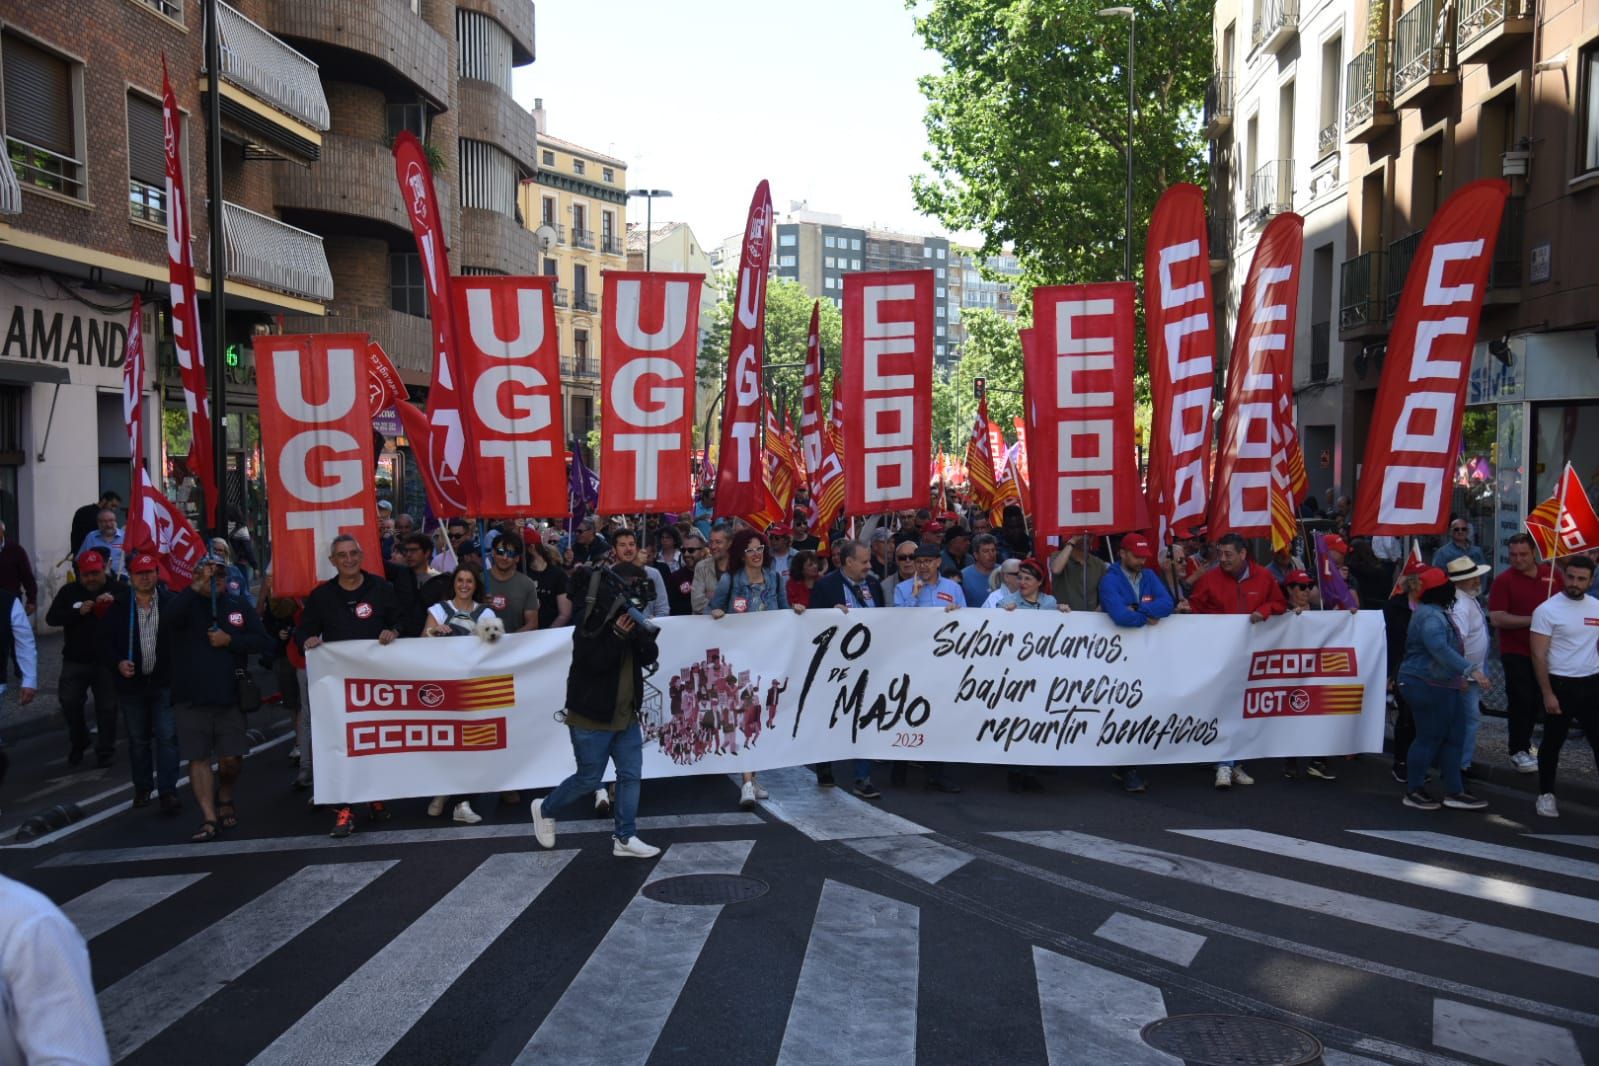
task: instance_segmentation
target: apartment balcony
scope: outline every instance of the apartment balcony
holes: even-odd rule
[[[1421,0],[1400,16],[1397,22],[1394,45],[1394,101],[1396,107],[1420,106],[1441,89],[1458,83],[1458,69],[1453,60],[1454,4],[1449,0],[1435,0]]]
[[[593,230],[573,227],[571,234],[572,245],[577,248],[594,250],[596,246],[596,235]]]
[[[337,75],[365,84],[382,84],[398,92],[406,89],[423,94],[438,108],[452,107],[451,87],[456,75],[454,43],[435,31],[412,8],[412,0],[267,0],[265,24],[273,33],[302,43],[330,67],[329,47],[355,54],[352,62],[340,61]]]
[[[1293,202],[1293,159],[1269,162],[1258,168],[1251,177],[1246,200],[1246,212],[1251,219],[1262,221],[1274,215],[1291,210]]]
[[[495,146],[512,158],[528,176],[538,171],[537,133],[533,114],[516,104],[508,92],[491,83],[473,78],[460,78],[457,87],[458,95],[459,137]]]
[[[456,8],[478,12],[492,19],[508,32],[512,42],[512,66],[522,66],[535,61],[535,9],[532,0],[456,0]]]
[[[565,309],[570,308],[570,295],[568,289],[561,287],[555,287],[553,293],[553,298],[554,306],[558,308]]]
[[[275,206],[295,213],[296,219],[324,234],[351,232],[376,232],[368,222],[392,228],[409,239],[412,232],[409,216],[396,181],[392,151],[382,143],[332,133],[325,135],[321,161],[315,167],[277,163],[275,170]],[[451,205],[457,201],[452,183],[435,176],[436,195],[440,204],[447,241],[454,241]],[[352,225],[342,225],[328,220],[327,216],[342,216],[363,221]]]
[[[1525,197],[1513,196],[1507,200],[1497,240],[1484,303],[1499,304],[1513,303],[1520,300],[1523,282],[1523,255],[1525,203]]]
[[[1208,138],[1214,140],[1230,128],[1233,114],[1234,76],[1229,72],[1217,72],[1212,75],[1206,87],[1204,102],[1205,132]]]
[[[1235,226],[1231,211],[1213,209],[1208,217],[1209,264],[1212,274],[1225,270],[1231,262],[1233,251]]]
[[[590,381],[597,382],[600,377],[600,370],[598,360],[590,356],[562,356],[561,361],[561,374],[564,379],[572,381]]]
[[[476,267],[507,275],[522,276],[535,274],[538,264],[538,244],[536,238],[512,217],[489,209],[462,207],[461,212],[462,241],[455,251],[457,263],[463,268]]]
[[[250,282],[285,294],[323,302],[331,301],[334,294],[333,281],[321,237],[233,203],[223,202],[223,213],[227,276]]]
[[[1263,5],[1253,24],[1252,47],[1268,54],[1275,54],[1288,44],[1297,33],[1299,14],[1299,0],[1264,0]]]
[[[433,366],[433,339],[431,319],[393,310],[388,306],[376,307],[357,306],[339,309],[340,313],[324,317],[287,315],[282,317],[282,328],[285,333],[338,333],[345,332],[366,333],[379,344],[400,371],[409,371],[413,379],[426,380]]]
[[[1395,317],[1411,267],[1422,239],[1423,231],[1419,230],[1388,245],[1386,255],[1384,316],[1386,321],[1390,321]]]
[[[1395,124],[1392,90],[1392,58],[1390,41],[1378,39],[1372,42],[1346,64],[1346,101],[1344,119],[1345,140],[1352,143],[1366,143],[1383,134]]]
[[[1485,60],[1516,41],[1524,39],[1532,33],[1535,20],[1535,8],[1532,0],[1462,0],[1458,17],[1455,39],[1458,61]]]
[[[597,312],[599,308],[599,298],[597,294],[585,291],[576,293],[573,298],[573,310],[584,312]]]
[[[1383,295],[1381,286],[1383,271],[1383,253],[1374,251],[1365,253],[1342,263],[1340,271],[1340,299],[1339,320],[1340,340],[1350,340],[1385,333]]]
[[[1331,345],[1330,322],[1317,322],[1311,324],[1311,353],[1309,373],[1309,380],[1314,383],[1324,382],[1329,379]]]
[[[626,255],[625,240],[622,235],[614,233],[605,233],[601,235],[600,248],[603,254],[616,255]]]
[[[316,64],[289,45],[226,3],[217,3],[217,24],[222,85],[220,107],[225,120],[251,138],[246,147],[251,154],[270,156],[287,155],[307,163],[319,158],[322,134],[329,129],[330,115]],[[202,91],[208,91],[209,80],[201,80]]]

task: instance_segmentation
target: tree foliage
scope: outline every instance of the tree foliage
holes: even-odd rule
[[[772,370],[765,374],[765,384],[775,409],[786,404],[798,420],[810,317],[814,300],[799,282],[771,277],[766,294],[765,341],[764,364],[799,364]],[[715,391],[725,383],[735,299],[734,285],[729,278],[705,332],[698,358],[699,381]],[[823,353],[823,388],[828,397],[839,368],[842,337],[842,317],[839,308],[829,300],[821,300],[819,331]]]
[[[1013,417],[1023,414],[1024,378],[1019,328],[1024,325],[990,309],[963,310],[961,321],[967,332],[961,357],[952,370],[935,384],[934,423],[935,446],[963,455],[977,408],[973,385],[976,379],[984,378],[988,392],[989,418],[1004,428],[1007,439],[1014,438]]]
[[[921,78],[930,148],[925,157],[934,174],[912,179],[918,207],[952,229],[981,231],[986,255],[1012,244],[1031,278],[1047,284],[1108,280],[1121,277],[1124,230],[1128,20],[1095,15],[1101,0],[915,0],[905,2],[920,13],[915,26],[925,45],[943,58],[941,71]],[[1204,88],[1211,66],[1212,5],[1194,0],[1131,0],[1136,13],[1133,241],[1135,272],[1140,268],[1146,222],[1160,193],[1173,182],[1201,180],[1203,162],[1200,120]]]

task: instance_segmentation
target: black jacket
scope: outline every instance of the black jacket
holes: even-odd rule
[[[1402,593],[1388,599],[1382,608],[1385,624],[1388,680],[1392,681],[1396,679],[1399,667],[1403,661],[1409,626],[1413,612],[1407,595]]]
[[[850,603],[845,592],[844,576],[841,570],[834,570],[818,579],[812,588],[809,607],[816,608],[836,607]],[[860,584],[869,589],[874,605],[878,607],[888,606],[881,585],[876,576],[869,573]]]
[[[434,575],[419,585],[416,575],[409,568],[395,564],[386,564],[385,571],[393,590],[399,613],[398,634],[403,637],[420,637],[423,632],[429,608],[450,598],[453,593],[451,575],[442,573]]]
[[[326,642],[360,639],[377,639],[383,630],[400,630],[400,612],[393,585],[369,573],[363,573],[363,583],[354,590],[343,590],[336,576],[317,586],[307,598],[301,620],[295,632],[295,639],[303,649],[306,640],[314,636]]]
[[[46,612],[45,623],[61,628],[64,634],[63,661],[79,664],[96,662],[99,654],[98,639],[99,616],[93,612],[86,615],[74,609],[74,604],[95,599],[103,593],[116,594],[116,584],[108,580],[98,592],[92,592],[76,579],[64,585],[56,594]]]
[[[116,600],[99,622],[99,644],[101,660],[111,672],[116,686],[120,691],[137,692],[165,688],[170,685],[172,658],[172,632],[164,625],[176,595],[159,586],[155,590],[158,617],[161,623],[157,636],[156,661],[150,673],[144,675],[142,648],[137,636],[130,634],[129,616],[134,595],[130,587],[122,586],[113,591]],[[124,678],[116,667],[130,658],[130,635],[131,639],[131,658],[136,668],[134,678]]]
[[[623,730],[636,718],[644,697],[643,668],[655,664],[659,654],[655,639],[637,630],[629,637],[618,636],[612,624],[597,625],[607,614],[615,594],[601,583],[593,607],[593,624],[585,614],[591,571],[585,567],[574,572],[569,594],[574,601],[573,654],[567,685],[568,724],[579,728]],[[619,706],[625,683],[630,683],[632,697],[627,705]]]
[[[248,655],[269,653],[273,645],[258,616],[243,597],[223,591],[217,598],[214,612],[210,595],[201,596],[192,587],[177,594],[162,614],[162,629],[167,634],[173,665],[182,664],[170,674],[173,704],[193,703],[232,706],[237,703],[236,668],[243,666]],[[208,634],[213,625],[233,638],[227,647],[212,647]]]

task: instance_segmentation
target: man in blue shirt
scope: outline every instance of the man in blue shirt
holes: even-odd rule
[[[972,562],[960,571],[960,578],[965,598],[965,604],[969,607],[981,607],[991,592],[990,579],[998,564],[998,540],[992,534],[984,533],[973,538]]]
[[[1145,566],[1152,550],[1148,538],[1141,534],[1131,533],[1122,538],[1119,552],[1120,562],[1106,571],[1099,584],[1099,604],[1118,626],[1135,627],[1153,626],[1174,612],[1174,601],[1164,582]],[[1139,768],[1125,766],[1115,773],[1127,793],[1143,793],[1147,788]]]
[[[99,550],[106,560],[108,573],[113,577],[124,574],[123,531],[117,526],[117,513],[110,509],[104,509],[97,515],[97,528],[88,535],[77,549],[78,555],[90,550]]]
[[[1447,569],[1449,563],[1458,558],[1465,557],[1470,558],[1477,566],[1486,565],[1486,560],[1480,547],[1471,542],[1471,527],[1466,519],[1459,516],[1452,518],[1449,527],[1450,541],[1438,549],[1433,558],[1432,565],[1440,569]]]
[[[894,606],[899,607],[942,607],[946,612],[957,610],[965,604],[965,597],[961,585],[949,578],[941,576],[939,571],[943,553],[938,544],[922,544],[916,548],[913,577],[897,582],[894,589]],[[927,789],[947,793],[959,793],[962,789],[946,776],[946,764],[937,762],[924,762]],[[905,782],[905,763],[896,762],[891,772],[891,782],[898,786]]]

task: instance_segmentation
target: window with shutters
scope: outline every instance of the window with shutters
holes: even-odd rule
[[[79,154],[78,121],[81,115],[74,64],[10,32],[0,36],[0,65],[3,69],[5,143],[8,157],[23,189],[43,189],[81,200],[85,195],[84,164]]]
[[[163,111],[160,104],[131,91],[127,96],[127,134],[128,140],[130,216],[136,220],[164,226],[167,220],[167,197],[165,181],[165,147]]]

